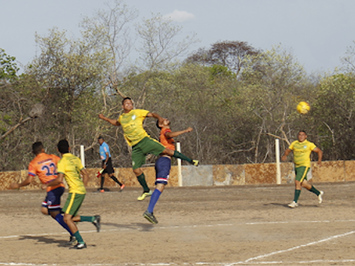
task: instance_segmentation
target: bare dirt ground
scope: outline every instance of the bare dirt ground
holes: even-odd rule
[[[66,243],[69,238],[68,233],[49,217],[42,215],[39,211],[41,202],[46,194],[42,191],[0,191],[0,265],[355,265],[355,223],[354,200],[355,182],[350,183],[330,183],[314,184],[317,188],[325,192],[323,204],[319,205],[316,195],[302,189],[298,208],[291,209],[286,206],[293,200],[294,186],[290,185],[166,188],[156,206],[155,214],[160,224],[152,225],[141,216],[149,204],[149,198],[141,202],[135,200],[142,190],[135,188],[126,188],[121,192],[114,190],[103,193],[89,191],[80,212],[81,216],[100,214],[102,218],[101,232],[97,233],[93,225],[86,222],[78,224],[79,229],[89,248],[81,250],[69,249]],[[67,198],[66,192],[61,203]]]

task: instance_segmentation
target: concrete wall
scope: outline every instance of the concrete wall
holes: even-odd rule
[[[182,165],[182,185],[187,187],[196,186],[211,186],[242,185],[265,184],[276,184],[276,163],[268,163],[266,164],[221,165],[202,165],[198,167],[187,165]],[[325,182],[334,182],[355,181],[355,161],[324,161],[320,167],[316,163],[312,163],[312,179],[314,183]],[[27,177],[27,170],[21,171],[0,172],[0,190],[6,190],[12,182],[20,182]],[[140,187],[140,186],[131,168],[116,168],[116,177],[128,187]],[[281,184],[290,184],[294,182],[294,172],[292,163],[281,163]],[[100,179],[96,178],[96,174],[100,169],[96,168],[94,169],[87,169],[90,179],[88,186],[90,188],[97,188],[100,184]],[[177,166],[172,166],[168,186],[174,187],[178,187],[178,170]],[[155,180],[155,172],[154,167],[146,167],[144,170],[148,185],[153,187]],[[30,186],[21,189],[40,189],[40,183],[37,177]],[[116,183],[107,177],[105,183],[105,187],[117,187]]]

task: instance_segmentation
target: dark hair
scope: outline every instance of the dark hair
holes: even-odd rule
[[[302,132],[306,134],[307,135],[306,131],[304,130],[300,130],[298,133]]]
[[[161,127],[159,125],[159,120],[157,120],[156,123],[157,128],[161,130]]]
[[[69,144],[67,140],[65,139],[61,140],[60,140],[57,145],[58,150],[61,154],[68,153],[69,153]]]
[[[42,142],[35,142],[34,144],[33,142],[32,148],[32,152],[36,155],[40,153],[41,153],[42,149],[44,148]]]
[[[105,139],[101,136],[100,137],[99,135],[98,140],[100,139],[104,139],[103,140]]]
[[[122,101],[122,105],[123,105],[125,100],[131,100],[131,101],[133,100],[129,97],[125,97]]]

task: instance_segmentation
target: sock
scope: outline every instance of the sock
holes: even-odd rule
[[[294,201],[297,203],[299,197],[301,192],[301,190],[295,190]]]
[[[85,242],[84,243],[83,239],[80,234],[78,230],[77,232],[74,233],[74,235],[76,239],[78,242],[79,243],[84,244]]]
[[[321,193],[312,185],[311,189],[308,191],[310,191],[317,195],[317,196]]]
[[[192,159],[191,159],[183,154],[177,151],[174,151],[174,153],[173,157],[181,159],[186,161],[192,164],[193,163]]]
[[[102,190],[103,189],[104,181],[105,178],[104,175],[101,175],[101,180],[100,189]]]
[[[95,219],[95,217],[93,216],[80,216],[80,221],[83,222],[93,222]]]
[[[137,176],[138,182],[140,183],[144,190],[144,192],[149,192],[150,190],[146,182],[144,173],[143,173],[139,176]]]
[[[65,229],[69,232],[72,237],[73,235],[68,226],[64,221],[63,217],[64,216],[60,213],[56,215],[54,219]]]
[[[161,194],[161,192],[157,189],[156,188],[151,196],[151,198],[149,204],[148,209],[147,209],[149,213],[153,213],[154,208]]]
[[[116,177],[112,175],[113,176],[110,176],[111,179],[115,181],[115,182],[119,184],[119,186],[122,186],[122,182],[121,184]]]

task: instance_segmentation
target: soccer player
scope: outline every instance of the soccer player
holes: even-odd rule
[[[87,173],[82,164],[80,159],[69,152],[70,148],[67,140],[59,140],[57,147],[62,157],[58,164],[57,170],[58,174],[58,178],[49,182],[49,183],[42,185],[45,187],[55,187],[58,183],[62,183],[64,177],[69,187],[69,195],[63,208],[64,216],[64,221],[68,226],[78,242],[74,247],[76,249],[82,249],[87,247],[80,234],[76,225],[76,222],[92,222],[96,228],[98,233],[100,230],[100,222],[101,218],[99,215],[91,216],[77,216],[78,211],[84,200],[86,193],[85,187],[88,181]]]
[[[43,185],[53,180],[57,179],[57,164],[60,159],[58,156],[51,154],[46,154],[42,142],[36,142],[32,144],[32,151],[35,157],[29,164],[28,169],[28,176],[23,182],[19,183],[13,183],[10,185],[10,189],[18,189],[25,186],[29,185],[33,181],[35,176],[37,175]],[[49,215],[59,223],[62,227],[68,231],[70,235],[70,239],[69,243],[74,243],[75,239],[68,226],[63,219],[63,215],[61,212],[61,197],[64,192],[65,188],[64,184],[62,182],[58,182],[57,185],[50,187],[46,187],[47,195],[42,203],[41,212],[45,215]]]
[[[193,160],[181,153],[164,147],[161,143],[150,137],[143,127],[143,122],[146,117],[153,117],[162,122],[163,118],[157,114],[141,109],[134,109],[132,99],[127,97],[122,100],[123,113],[119,116],[118,120],[108,118],[101,114],[99,114],[99,118],[115,126],[122,126],[123,132],[128,145],[132,146],[132,165],[133,171],[142,187],[143,187],[143,194],[136,199],[140,200],[144,200],[147,196],[151,196],[152,193],[147,185],[143,171],[140,167],[145,163],[146,155],[148,154],[152,154],[156,155],[163,154],[182,159],[196,166],[199,164],[198,160]]]
[[[312,151],[318,154],[318,165],[321,165],[322,158],[323,152],[313,143],[308,141],[306,132],[303,130],[298,132],[298,140],[292,142],[288,149],[286,149],[282,157],[282,161],[286,161],[289,154],[293,151],[295,168],[295,188],[294,201],[288,205],[290,208],[294,208],[298,206],[298,201],[301,191],[302,187],[303,187],[317,195],[320,204],[322,201],[322,197],[324,192],[318,190],[312,185],[307,182],[307,174],[311,166],[311,162],[310,157]]]
[[[100,145],[100,157],[102,161],[102,169],[104,169],[104,170],[101,174],[100,192],[104,192],[105,191],[103,187],[105,178],[106,174],[120,186],[120,190],[124,190],[125,185],[120,182],[114,175],[114,169],[112,165],[111,155],[110,151],[109,146],[104,140],[105,139],[101,136],[98,137],[98,142]]]
[[[161,155],[158,159],[155,164],[156,176],[156,181],[155,183],[156,187],[151,197],[149,205],[147,209],[143,214],[143,217],[153,224],[157,224],[158,222],[156,218],[153,213],[156,204],[160,196],[168,182],[169,175],[171,167],[171,156],[167,155]],[[162,123],[157,122],[157,126],[160,130],[160,135],[159,139],[162,144],[167,148],[172,149],[170,150],[175,150],[175,142],[173,138],[185,133],[191,132],[193,130],[190,126],[186,129],[181,131],[177,131],[173,132],[170,128],[170,121],[167,119],[163,119]]]

